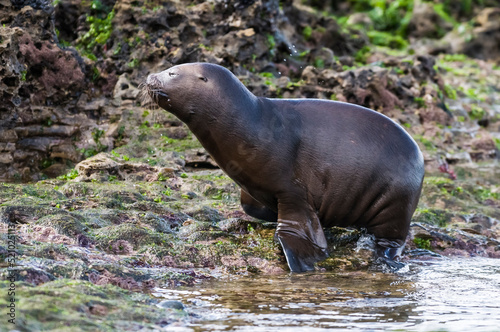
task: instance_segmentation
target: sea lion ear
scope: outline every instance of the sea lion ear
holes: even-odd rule
[[[199,76],[199,79],[204,81],[205,82],[209,81],[208,80],[205,76]]]

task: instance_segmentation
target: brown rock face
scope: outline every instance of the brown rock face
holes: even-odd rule
[[[53,18],[53,7],[48,3],[41,7],[36,4],[29,5],[13,2],[16,6],[7,1],[1,1],[0,6],[0,20],[2,24],[0,30],[0,181],[22,180],[27,181],[38,179],[42,161],[51,159],[49,166],[54,163],[64,165],[67,161],[76,162],[81,159],[81,154],[77,152],[71,139],[79,133],[81,121],[70,121],[74,117],[69,106],[87,85],[81,58],[73,51],[61,49],[56,42]],[[64,171],[66,167],[60,167],[60,171]]]
[[[473,29],[473,38],[465,44],[463,50],[465,54],[481,59],[490,60],[500,60],[500,8],[486,8],[480,12],[476,18],[478,26]]]
[[[432,38],[436,38],[441,37],[445,32],[449,31],[453,28],[452,24],[448,23],[440,16],[436,12],[431,4],[425,3],[420,3],[415,6],[411,20],[408,29],[409,36],[419,38],[425,37]]]
[[[85,78],[81,68],[74,54],[68,51],[62,50],[52,42],[48,41],[40,41],[34,42],[32,38],[29,34],[23,34],[19,41],[19,50],[24,58],[27,69],[26,75],[30,75],[33,79],[37,80],[40,85],[38,91],[45,90],[48,98],[58,94],[66,95],[81,90],[85,83]],[[39,99],[35,96],[30,96],[34,100]]]

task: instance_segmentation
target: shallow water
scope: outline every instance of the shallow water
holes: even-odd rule
[[[269,276],[259,276],[209,281],[197,286],[178,289],[156,289],[154,295],[162,298],[181,301],[192,316],[179,331],[321,331],[333,329],[347,329],[361,331],[401,330],[408,331],[500,331],[500,260],[481,258],[443,259],[431,261],[414,261],[409,263],[407,271],[399,274],[385,274],[380,272],[324,273]]]

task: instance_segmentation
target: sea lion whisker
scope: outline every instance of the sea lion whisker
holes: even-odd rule
[[[146,84],[141,83],[139,86],[141,88],[139,94],[138,98],[139,96],[140,104],[144,107],[146,107],[152,109],[157,109],[159,108],[158,103],[158,97],[156,93],[153,93],[152,89]]]

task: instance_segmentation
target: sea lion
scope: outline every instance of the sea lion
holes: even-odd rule
[[[415,142],[405,130],[391,119],[370,109],[352,104],[318,99],[272,99],[254,96],[227,68],[207,63],[192,63],[174,66],[160,73],[149,75],[145,84],[147,92],[159,106],[175,115],[186,124],[217,163],[241,188],[241,202],[245,213],[260,219],[277,222],[276,236],[281,244],[291,272],[313,271],[315,263],[327,257],[327,245],[323,228],[333,226],[365,228],[376,238],[377,255],[390,262],[401,252],[409,229],[410,220],[419,200],[424,174],[423,156]]]

